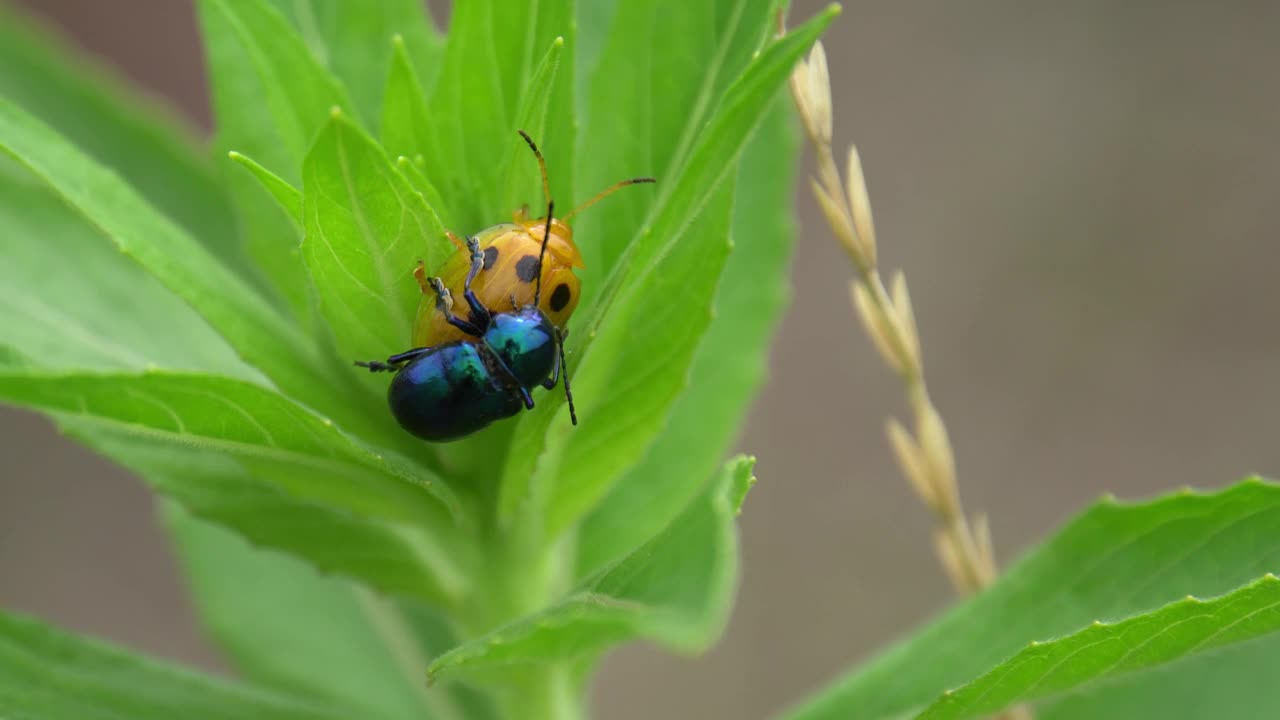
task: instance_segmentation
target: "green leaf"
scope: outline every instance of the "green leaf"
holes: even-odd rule
[[[1280,630],[1280,579],[1269,573],[1257,581],[1225,595],[1207,601],[1191,597],[1116,623],[1097,622],[1081,631],[1048,642],[1032,644],[981,677],[943,696],[917,717],[923,720],[945,720],[972,717],[1012,705],[1146,670],[1186,657],[1210,652]]]
[[[6,317],[3,342],[30,360],[31,365],[56,370],[95,368],[141,370],[148,367],[203,370],[250,379],[259,378],[195,312],[124,255],[50,191],[17,167],[12,175],[0,171],[0,237],[7,238],[4,262],[0,262],[0,316]],[[0,156],[0,167],[12,162]]]
[[[301,191],[252,159],[236,151],[232,151],[228,153],[230,159],[248,170],[265,190],[272,196],[296,227],[300,229],[303,224]]]
[[[434,162],[427,174],[442,194],[460,228],[481,229],[508,217],[514,208],[503,207],[505,159],[511,147],[524,147],[523,141],[516,135],[517,107],[534,72],[537,61],[557,36],[564,36],[572,48],[573,2],[511,3],[498,0],[476,0],[454,6],[441,73],[429,105],[431,150],[424,154]],[[553,97],[548,125],[556,129],[561,140],[536,138],[548,158],[555,158],[565,168],[552,177],[558,191],[573,157],[571,129],[574,109],[571,94]],[[567,83],[565,93],[572,93],[572,75],[562,70],[559,76]]]
[[[463,593],[468,581],[459,576],[457,566],[474,561],[466,558],[466,544],[453,542],[447,563],[434,560],[439,540],[423,539],[420,528],[353,515],[350,510],[291,495],[281,486],[290,486],[290,470],[259,462],[247,463],[237,460],[237,454],[159,439],[136,430],[64,415],[57,418],[63,431],[141,475],[154,491],[177,502],[190,514],[225,527],[258,546],[289,553],[324,573],[351,578],[381,592],[447,607]],[[307,482],[304,470],[298,483]]]
[[[571,433],[564,413],[556,414],[561,404],[548,397],[538,410],[520,420],[504,470],[502,511],[510,515],[524,497],[523,484],[530,481],[539,492],[555,483],[545,508],[545,530],[553,536],[588,510],[614,483],[621,472],[633,465],[663,426],[670,407],[685,386],[691,357],[709,320],[710,293],[719,274],[718,265],[697,254],[699,246],[714,245],[725,249],[727,227],[718,234],[707,234],[698,224],[713,213],[725,184],[743,146],[787,78],[793,63],[838,12],[834,7],[763,50],[731,88],[695,146],[683,173],[671,182],[667,199],[655,208],[651,227],[632,245],[614,272],[620,283],[607,287],[589,313],[586,329],[568,338],[570,350],[581,359],[574,379],[582,406],[583,427]],[[659,301],[677,292],[686,305],[672,316],[673,303]],[[592,412],[609,422],[588,431]],[[661,315],[671,326],[662,328],[654,321]]]
[[[302,39],[283,16],[263,0],[200,0],[198,5],[210,59],[213,90],[221,142],[276,143],[277,152],[266,157],[259,147],[228,147],[264,158],[272,166],[284,170],[286,180],[294,181],[308,148],[333,106],[352,107],[343,88],[310,53]],[[248,100],[251,91],[254,102],[241,104],[230,103]],[[235,122],[234,132],[222,124]]]
[[[1146,503],[1122,504],[1109,499],[1099,502],[1009,569],[996,584],[862,666],[792,712],[788,718],[894,718],[920,711],[946,690],[971,681],[1023,650],[1031,642],[1073,635],[1097,621],[1112,622],[1150,612],[1186,596],[1211,597],[1229,593],[1275,569],[1280,556],[1271,539],[1280,534],[1280,486],[1251,479],[1216,494],[1181,492]]]
[[[664,187],[676,178],[692,141],[705,124],[729,84],[738,78],[774,27],[773,0],[717,0],[692,3],[672,0],[663,2],[619,3],[603,48],[592,67],[585,109],[584,146],[594,149],[581,164],[581,185],[589,192],[635,175],[654,175]],[[579,244],[589,262],[584,272],[584,287],[597,289],[630,241],[639,233],[654,202],[651,193],[628,192],[609,199],[608,205],[594,208],[579,220]],[[618,127],[627,127],[626,142],[618,142]]]
[[[382,0],[370,3],[352,3],[345,0],[272,0],[279,10],[289,16],[302,35],[314,56],[350,89],[355,104],[351,109],[359,117],[369,120],[376,118],[383,103],[383,82],[392,53],[391,38],[397,35],[405,38],[411,51],[408,55],[417,75],[425,82],[417,87],[419,95],[431,87],[440,69],[444,51],[444,39],[427,20],[421,0]]]
[[[426,106],[426,97],[422,92],[422,87],[402,38],[397,36],[392,42],[392,64],[387,75],[387,91],[383,96],[383,123],[380,130],[380,134],[384,149],[395,158],[418,158],[428,150],[431,144],[428,129],[430,125],[430,111]],[[437,192],[434,201],[428,196],[431,206],[440,212],[446,209]]]
[[[727,621],[737,580],[738,565],[735,520],[747,491],[753,483],[753,459],[739,457],[726,464],[719,478],[664,531],[624,559],[587,579],[574,593],[548,609],[516,621],[469,642],[436,659],[429,668],[432,678],[470,677],[507,672],[514,667],[561,662],[595,654],[634,637],[648,638],[685,653],[701,652],[715,642]]]
[[[48,375],[0,371],[0,397],[14,403],[67,416],[102,429],[143,438],[164,445],[214,451],[238,462],[271,483],[288,497],[420,528],[423,533],[446,533],[451,525],[444,510],[457,506],[445,487],[418,468],[390,455],[376,454],[343,435],[330,422],[275,392],[249,383],[204,375],[155,372],[139,375]],[[459,575],[448,554],[435,554],[443,577]]]
[[[418,261],[425,261],[428,267],[436,267],[453,250],[435,213],[384,156],[379,146],[340,114],[335,114],[308,154],[304,169],[305,259],[319,293],[322,312],[327,319],[340,351],[352,359],[379,359],[409,348],[415,308],[421,291],[412,274]]]
[[[1039,703],[1035,716],[1041,720],[1074,720],[1081,717],[1096,720],[1130,720],[1134,718],[1159,718],[1163,720],[1219,720],[1224,718],[1273,717],[1280,713],[1280,685],[1274,682],[1275,668],[1280,660],[1280,637],[1272,636],[1189,658],[1156,672],[1120,678],[1070,694],[1063,698]]]
[[[0,149],[27,168],[115,244],[193,308],[231,344],[245,361],[263,371],[276,385],[295,398],[305,398],[317,408],[357,429],[386,427],[351,409],[355,381],[347,375],[331,375],[332,365],[316,363],[322,357],[313,345],[241,278],[231,272],[198,243],[167,218],[157,212],[109,170],[104,169],[30,115],[0,99]]]
[[[615,317],[616,327],[607,340],[620,342],[624,336],[632,362],[615,370],[585,363],[575,369],[572,353],[568,358],[581,425],[570,428],[567,416],[561,428],[552,430],[548,455],[530,480],[513,468],[529,464],[518,450],[510,453],[500,499],[500,518],[509,519],[522,509],[543,514],[537,525],[552,539],[592,506],[665,422],[665,404],[680,392],[687,380],[686,372],[699,340],[710,321],[712,301],[719,275],[731,249],[728,236],[733,196],[733,182],[722,187],[712,204],[696,223],[691,242],[680,245],[672,255],[668,272],[647,277],[642,291],[654,301],[641,312]],[[550,393],[535,412],[546,415],[563,405]]]
[[[434,186],[423,173],[422,167],[423,163],[420,155],[415,162],[404,156],[399,156],[396,161],[396,165],[410,185],[422,195],[428,206],[433,209],[446,209],[438,192]],[[445,228],[449,227],[444,218],[448,216],[441,214],[441,223]]]
[[[0,4],[0,94],[60,133],[104,166],[111,167],[150,203],[200,240],[211,253],[243,275],[253,274],[237,234],[228,197],[211,166],[198,133],[169,108],[131,87],[125,80],[5,3]]]
[[[430,656],[455,644],[451,631],[437,620],[424,625],[422,614],[347,582],[321,576],[291,558],[249,547],[239,538],[172,508],[167,517],[200,613],[213,638],[232,661],[241,676],[255,683],[351,709],[347,716],[360,718],[485,717],[490,715],[474,696],[456,688],[429,691],[423,681]]]
[[[311,55],[305,44],[283,16],[263,0],[201,0],[197,3],[210,78],[216,127],[215,148],[222,156],[233,150],[251,157],[295,187],[300,181],[303,156],[333,106],[351,107],[345,91]],[[248,251],[291,308],[294,316],[309,330],[314,319],[306,274],[299,272],[299,232],[248,177],[223,169],[236,204]]]
[[[736,435],[751,401],[763,380],[770,338],[788,300],[787,278],[794,227],[791,214],[798,137],[793,126],[789,98],[779,97],[745,152],[739,167],[731,234],[734,243],[715,296],[713,317],[693,360],[687,388],[673,406],[669,423],[638,465],[629,469],[603,502],[584,519],[577,544],[579,574],[590,572],[633,548],[669,523],[713,475]]]
[[[391,68],[386,81],[380,133],[383,147],[392,157],[403,158],[407,161],[397,165],[417,190],[423,194],[429,206],[438,212],[446,228],[450,226],[450,208],[444,203],[434,185],[427,177],[425,168],[435,167],[436,163],[430,155],[433,145],[428,135],[430,113],[418,78],[403,39],[398,36],[394,39]]]
[[[0,613],[0,705],[7,720],[169,720],[180,717],[192,720],[337,720],[348,716],[304,699],[242,685],[232,684],[171,665],[140,657],[92,640],[76,637],[23,617]]]
[[[556,37],[536,68],[523,91],[515,113],[516,127],[523,130],[539,144],[548,132],[548,109],[565,53],[564,37]],[[509,144],[502,175],[505,186],[503,206],[514,209],[533,196],[542,201],[533,205],[545,211],[545,200],[541,188],[541,173],[535,170],[536,159],[524,142]],[[560,171],[556,173],[557,186],[564,188],[564,179],[560,175],[572,169],[571,158],[561,158]],[[534,211],[535,217],[544,213]],[[561,213],[570,211],[566,206]]]

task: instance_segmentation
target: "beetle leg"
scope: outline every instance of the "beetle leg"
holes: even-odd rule
[[[549,390],[554,388],[558,383],[561,370],[561,358],[559,352],[555,358],[550,376],[542,381],[542,387]]]
[[[479,318],[483,326],[487,327],[491,313],[479,300],[471,288],[473,280],[483,267],[484,256],[480,249],[478,240],[474,237],[467,237],[467,248],[471,256],[471,264],[464,283],[464,296],[471,309],[473,318]]]
[[[353,361],[356,366],[367,368],[372,372],[389,372],[398,371],[399,367],[378,361]]]
[[[485,333],[475,325],[454,315],[451,310],[453,302],[449,290],[438,277],[433,277],[428,281],[433,291],[436,295],[436,309],[443,314],[448,322],[455,327],[472,336],[481,337]]]
[[[388,372],[397,371],[406,364],[429,352],[431,348],[426,347],[413,349],[388,357],[386,361],[354,361],[356,366],[364,367],[373,372]]]
[[[531,410],[534,408],[534,402],[529,390],[523,387],[518,387],[519,391],[522,397],[526,409]]]
[[[528,389],[520,385],[514,374],[502,359],[493,353],[492,358],[497,367],[506,377],[509,382],[512,389],[520,394],[522,400],[526,408],[530,410],[534,409],[534,402],[531,394]]]

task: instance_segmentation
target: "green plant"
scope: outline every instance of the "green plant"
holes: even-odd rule
[[[791,67],[836,13],[829,9],[785,39],[771,35],[778,2],[687,4],[458,3],[447,42],[427,21],[417,0],[366,3],[202,0],[198,4],[217,119],[213,158],[208,162],[176,123],[79,65],[11,13],[5,15],[0,140],[5,154],[1,218],[15,247],[2,277],[7,305],[0,398],[48,413],[64,431],[140,474],[165,501],[166,517],[206,622],[245,680],[233,685],[121,656],[23,620],[7,620],[4,645],[24,683],[0,679],[0,706],[53,717],[112,707],[132,716],[195,716],[194,707],[238,717],[573,716],[591,670],[607,648],[637,637],[694,653],[714,642],[726,620],[738,567],[733,519],[752,481],[750,458],[724,459],[743,410],[763,376],[763,353],[784,302],[795,142],[783,91]],[[536,137],[550,163],[553,194],[564,208],[619,177],[653,173],[661,184],[613,196],[575,223],[588,268],[567,351],[583,423],[571,429],[559,394],[540,394],[537,409],[450,446],[423,444],[394,426],[385,404],[386,377],[359,372],[350,362],[405,350],[419,291],[410,273],[420,258],[433,269],[452,251],[443,229],[474,232],[542,199],[537,169],[516,128]],[[107,664],[130,678],[96,675]],[[647,92],[662,77],[662,96]]]
[[[738,566],[734,519],[753,480],[751,458],[724,459],[746,405],[763,377],[764,351],[784,303],[796,137],[784,88],[793,66],[837,13],[833,7],[782,38],[772,37],[779,0],[541,3],[458,2],[447,39],[430,25],[417,0],[199,0],[217,123],[214,153],[201,152],[182,126],[9,11],[0,9],[0,292],[0,400],[45,412],[65,432],[135,471],[155,490],[205,624],[240,676],[235,682],[201,675],[68,635],[35,621],[0,613],[0,716],[22,718],[530,718],[579,716],[592,670],[609,647],[638,638],[697,653],[716,641],[731,605]],[[1280,598],[1272,540],[1280,526],[1280,488],[1254,478],[1215,494],[1180,493],[1144,504],[1101,501],[997,577],[982,529],[970,533],[951,474],[915,477],[912,463],[938,459],[928,404],[905,283],[880,286],[861,171],[852,166],[847,235],[870,298],[859,301],[869,329],[915,396],[919,441],[891,429],[909,476],[936,506],[940,481],[955,504],[934,508],[973,572],[954,572],[964,590],[990,586],[790,712],[792,718],[962,718],[1034,702],[1038,717],[1267,717],[1280,703],[1272,687]],[[563,204],[623,176],[654,173],[660,185],[614,196],[576,222],[585,297],[572,323],[569,360],[583,424],[570,429],[561,395],[541,393],[537,409],[446,447],[419,443],[396,428],[384,406],[385,379],[358,372],[349,362],[403,350],[418,292],[410,273],[419,257],[432,267],[450,251],[442,230],[475,231],[540,198],[537,171],[514,129],[529,130],[547,154],[554,194]],[[825,162],[823,183],[841,187],[833,162]],[[894,361],[896,342],[916,364]],[[1187,697],[1206,675],[1213,685]]]

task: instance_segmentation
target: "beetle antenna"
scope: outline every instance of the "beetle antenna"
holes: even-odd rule
[[[571,391],[567,363],[565,358],[564,343],[565,339],[563,335],[557,327],[556,336],[560,359],[561,373],[563,378],[566,397],[571,417],[572,424],[576,426],[577,422],[576,412]]]
[[[544,232],[544,238],[542,242],[536,268],[537,274],[535,290],[534,306],[540,306],[540,295],[541,291],[543,262],[551,233],[551,228],[553,215],[554,205],[553,201],[548,200],[547,214]]]
[[[526,142],[537,158],[541,174],[542,185],[544,193],[544,197],[549,203],[551,199],[549,185],[548,174],[544,158],[536,144],[529,135],[522,130],[517,131]]]
[[[621,181],[607,188],[588,201],[582,204],[560,219],[565,222],[578,213],[588,208],[616,191],[628,185],[650,183],[656,183],[656,179],[651,177],[640,177]]]

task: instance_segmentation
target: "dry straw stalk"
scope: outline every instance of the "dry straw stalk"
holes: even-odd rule
[[[875,230],[860,158],[856,147],[850,146],[844,174],[848,187],[841,180],[832,145],[833,120],[829,74],[824,47],[818,42],[807,59],[799,62],[790,80],[791,92],[807,135],[815,150],[818,171],[811,183],[814,194],[834,234],[847,253],[856,271],[851,284],[852,305],[865,331],[887,366],[901,377],[913,421],[913,432],[892,417],[886,423],[887,438],[906,480],[936,518],[934,544],[938,558],[954,587],[963,594],[970,594],[992,583],[998,573],[987,520],[981,513],[970,519],[960,501],[953,451],[943,419],[930,399],[926,383],[918,332],[905,276],[896,271],[887,290],[878,268]],[[1008,710],[1000,716],[1006,720],[1029,720],[1031,710],[1021,707]]]

